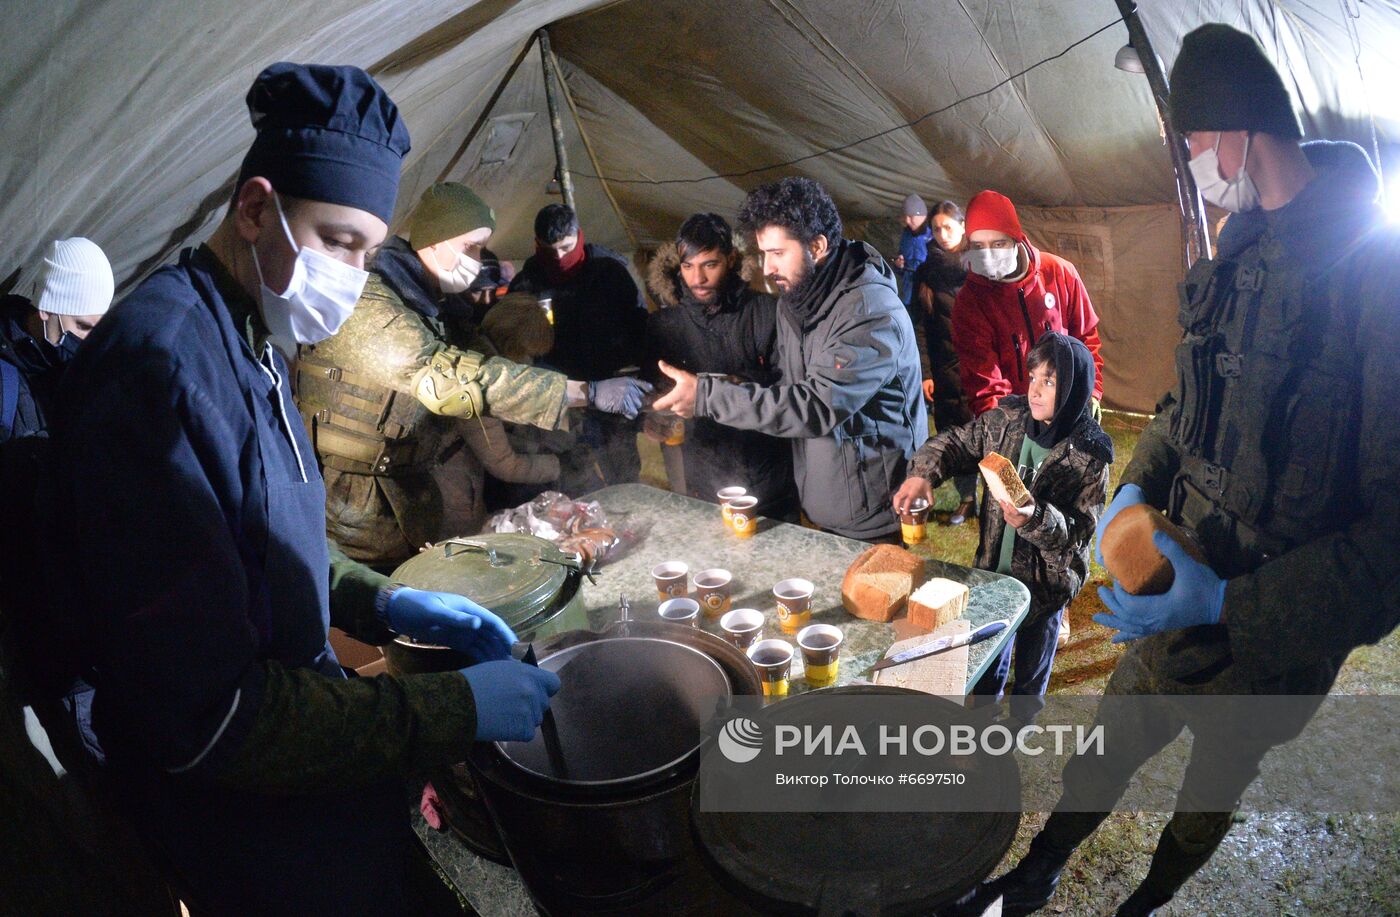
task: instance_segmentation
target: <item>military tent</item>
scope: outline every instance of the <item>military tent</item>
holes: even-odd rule
[[[0,273],[23,288],[45,243],[56,236],[86,235],[106,248],[123,289],[213,230],[229,198],[238,163],[253,134],[242,99],[256,72],[277,59],[360,65],[383,82],[403,111],[414,141],[399,202],[399,219],[425,187],[442,177],[468,182],[497,208],[500,225],[494,249],[518,260],[530,254],[532,214],[548,201],[555,160],[536,31],[547,26],[564,86],[560,118],[586,232],[591,239],[636,255],[669,237],[684,216],[701,208],[732,215],[746,189],[786,174],[808,175],[830,188],[854,234],[890,252],[899,202],[909,192],[962,202],[985,186],[1015,199],[1034,240],[1079,265],[1101,316],[1109,404],[1146,412],[1169,382],[1184,242],[1170,160],[1146,78],[1113,67],[1127,34],[1114,0],[620,0],[241,0],[11,0],[0,7],[0,26],[7,37],[0,128]],[[1286,78],[1308,136],[1351,139],[1388,157],[1399,142],[1400,6],[1388,0],[1141,0],[1139,13],[1156,53],[1169,69],[1185,32],[1206,21],[1224,21],[1255,34]]]

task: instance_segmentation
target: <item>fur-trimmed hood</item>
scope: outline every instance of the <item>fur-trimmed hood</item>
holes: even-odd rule
[[[680,259],[678,249],[674,242],[665,242],[657,248],[647,267],[646,282],[648,291],[661,308],[671,308],[681,303],[684,292],[680,274]],[[741,259],[739,275],[746,284],[751,284],[761,276],[761,267],[757,258],[737,246],[737,251]]]

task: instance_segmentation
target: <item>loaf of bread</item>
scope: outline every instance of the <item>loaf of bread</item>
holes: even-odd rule
[[[1135,504],[1120,510],[1103,533],[1100,546],[1107,571],[1128,593],[1142,595],[1165,594],[1175,580],[1172,565],[1153,544],[1153,534],[1160,530],[1183,546],[1192,557],[1204,563],[1206,559],[1194,540],[1157,510],[1145,504]]]
[[[966,585],[949,579],[934,577],[913,591],[908,601],[908,619],[911,625],[923,631],[930,631],[962,616],[967,607],[970,591]]]
[[[1019,508],[1032,504],[1033,500],[1011,461],[996,452],[990,452],[979,464],[979,469],[985,481],[989,492],[994,499],[999,501],[1004,500]]]
[[[858,618],[880,622],[889,622],[904,608],[911,593],[923,583],[925,572],[924,560],[908,551],[893,545],[878,545],[865,550],[848,569],[842,583],[842,602],[847,611]]]

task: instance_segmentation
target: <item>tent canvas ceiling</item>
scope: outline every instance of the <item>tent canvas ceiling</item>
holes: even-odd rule
[[[175,0],[14,0],[0,7],[7,48],[0,125],[0,276],[24,266],[23,284],[48,239],[81,233],[104,246],[123,289],[213,229],[226,204],[239,161],[252,136],[242,99],[256,72],[276,59],[356,64],[374,73],[397,101],[414,138],[397,211],[400,219],[423,189],[443,176],[472,184],[498,211],[497,251],[519,260],[530,253],[532,214],[545,203],[554,163],[538,50],[526,47],[534,30],[548,25],[568,93],[563,119],[585,230],[591,239],[628,252],[666,240],[685,216],[702,208],[731,216],[748,188],[789,173],[811,176],[829,187],[853,233],[888,252],[899,201],[910,191],[963,202],[980,187],[995,187],[1015,199],[1036,242],[1080,262],[1101,316],[1109,403],[1147,411],[1169,381],[1181,244],[1170,167],[1144,77],[1111,67],[1126,34],[1112,0],[747,0],[720,4],[703,0],[458,0],[246,0],[240,4]],[[1206,21],[1225,21],[1255,34],[1290,84],[1307,136],[1352,139],[1371,149],[1371,115],[1383,151],[1400,141],[1400,103],[1389,90],[1400,82],[1400,5],[1386,0],[1141,0],[1139,14],[1168,69],[1186,32]],[[505,161],[482,162],[493,124],[522,127]],[[470,143],[463,143],[516,61],[520,63]],[[1108,29],[1008,83],[1006,78],[1061,52],[1108,24]]]

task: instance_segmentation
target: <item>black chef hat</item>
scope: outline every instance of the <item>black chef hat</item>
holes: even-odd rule
[[[307,65],[279,62],[268,67],[256,78],[246,98],[256,137],[240,168],[238,184],[253,176],[265,177],[277,191],[300,198],[354,207],[371,213],[388,223],[392,218],[403,158],[410,148],[409,134],[393,101],[372,77],[358,67]]]

